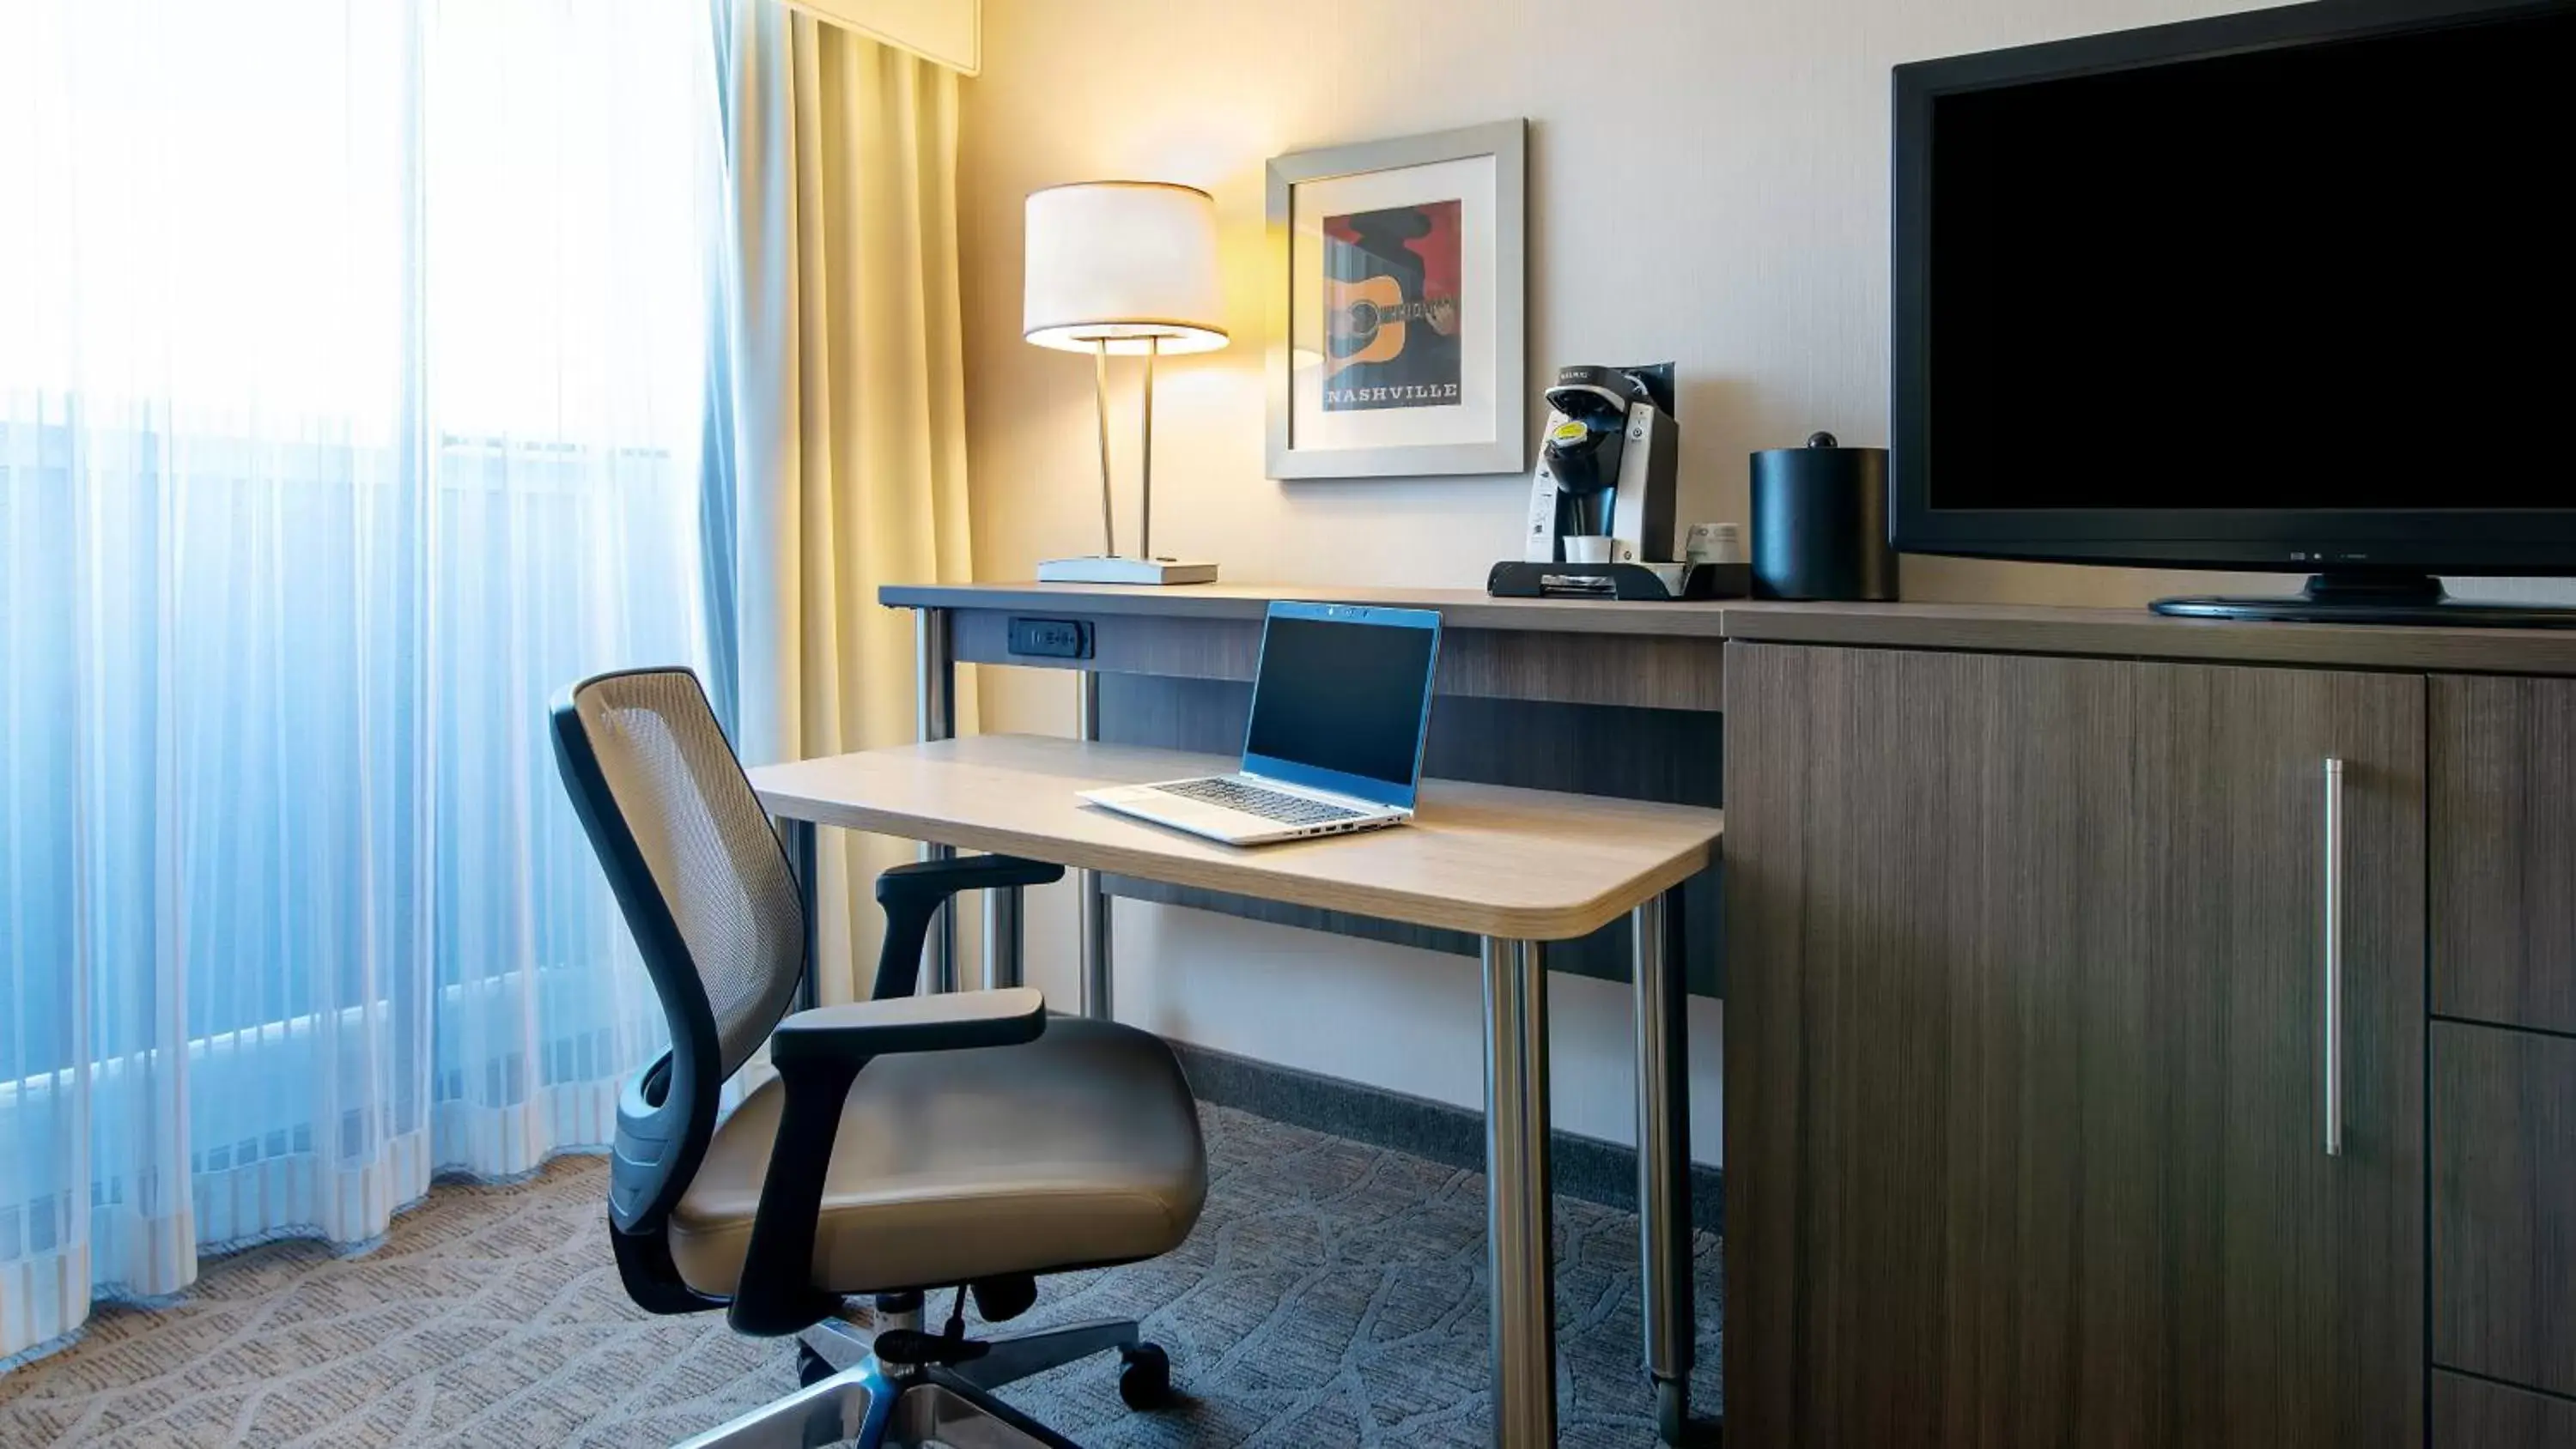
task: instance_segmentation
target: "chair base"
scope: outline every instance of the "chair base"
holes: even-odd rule
[[[808,1374],[823,1374],[795,1393],[686,1441],[676,1449],[804,1449],[853,1441],[861,1449],[920,1449],[926,1445],[969,1445],[1008,1449],[1082,1449],[1068,1439],[992,1396],[992,1390],[1087,1356],[1115,1349],[1129,1359],[1152,1350],[1134,1320],[1105,1320],[986,1340],[986,1355],[953,1368],[933,1366],[897,1368],[878,1361],[864,1336],[830,1319],[799,1336]]]

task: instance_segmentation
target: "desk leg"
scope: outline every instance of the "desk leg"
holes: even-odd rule
[[[1501,1449],[1545,1449],[1555,1443],[1555,1373],[1549,1083],[1544,946],[1538,942],[1487,938],[1484,942],[1488,1221],[1494,1442]]]
[[[817,974],[819,946],[819,898],[817,824],[809,820],[781,819],[782,842],[794,874],[803,909],[803,962],[794,998],[794,1009],[810,1009],[820,1004]]]
[[[1011,886],[983,890],[984,990],[1012,989],[1024,985],[1023,887]]]
[[[1111,899],[1098,872],[1080,869],[1074,873],[1079,910],[1080,990],[1078,1008],[1082,1016],[1098,1020],[1114,1020],[1114,988]],[[1077,738],[1097,742],[1100,732],[1099,674],[1085,669],[1077,674]]]
[[[951,619],[946,609],[924,608],[916,610],[916,734],[923,743],[955,737],[955,666]],[[945,993],[958,990],[955,905],[953,899],[939,909],[929,937],[923,978],[929,991]],[[925,843],[920,850],[922,860],[954,859],[955,847]]]
[[[1655,1390],[1659,1438],[1666,1444],[1679,1444],[1688,1416],[1688,1383],[1693,1366],[1695,1327],[1692,1278],[1685,969],[1681,888],[1677,886],[1631,912],[1636,1032],[1639,1232],[1642,1246],[1641,1309],[1645,1333],[1645,1362]]]

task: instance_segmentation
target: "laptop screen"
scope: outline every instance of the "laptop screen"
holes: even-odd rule
[[[1432,611],[1351,606],[1278,603],[1269,610],[1243,761],[1248,771],[1409,808],[1414,799],[1437,650],[1438,615]]]

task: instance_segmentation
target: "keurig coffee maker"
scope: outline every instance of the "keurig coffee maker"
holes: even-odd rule
[[[1680,444],[1673,409],[1673,363],[1632,367],[1567,365],[1544,395],[1549,409],[1540,458],[1533,472],[1520,559],[1497,564],[1489,576],[1488,593],[1506,597],[1566,596],[1659,599],[1706,596],[1714,573],[1694,574],[1693,566],[1675,561],[1675,472]]]
[[[1586,365],[1565,367],[1544,395],[1550,409],[1539,462],[1534,470],[1522,557],[1526,562],[1634,562],[1670,556],[1673,525],[1673,478],[1679,439],[1672,411],[1672,363],[1627,369]]]

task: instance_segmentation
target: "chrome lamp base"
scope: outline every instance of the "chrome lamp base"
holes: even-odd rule
[[[1130,585],[1179,585],[1211,583],[1218,578],[1218,566],[1212,562],[1101,556],[1091,556],[1041,561],[1036,574],[1040,582]]]

